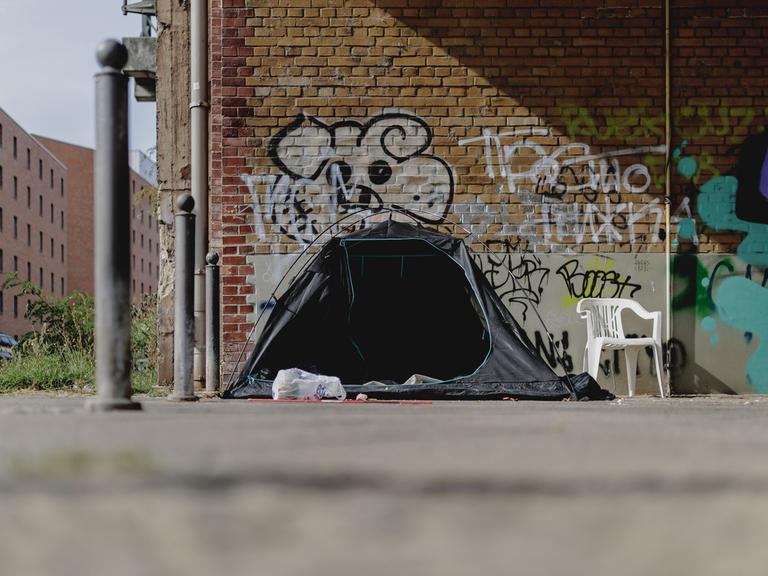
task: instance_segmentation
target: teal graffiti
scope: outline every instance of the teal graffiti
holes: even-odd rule
[[[692,239],[696,231],[696,227],[695,222],[692,218],[684,218],[680,220],[678,227],[678,234],[680,238],[687,239]]]
[[[683,158],[678,162],[677,169],[678,173],[685,177],[689,179],[693,177],[696,173],[698,169],[697,161],[693,156],[688,156]]]
[[[768,393],[768,290],[747,278],[732,277],[724,280],[716,292],[715,299],[721,322],[740,330],[759,336],[759,345],[747,363],[747,376],[749,383],[758,393]]]
[[[703,319],[701,323],[702,325],[702,329],[707,332],[712,332],[716,330],[717,324],[716,320],[712,316],[708,316]]]
[[[737,255],[746,262],[763,267],[768,265],[768,225],[746,221],[736,216],[736,194],[738,187],[738,180],[732,176],[722,176],[711,179],[701,187],[697,205],[699,214],[706,224],[718,230],[733,230],[747,232],[746,236],[737,249]]]

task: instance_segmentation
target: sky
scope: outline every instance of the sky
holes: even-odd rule
[[[141,20],[139,14],[122,15],[122,0],[0,0],[0,106],[28,132],[88,147],[94,146],[94,74],[99,70],[93,54],[101,39],[139,36]],[[147,150],[155,146],[155,103],[136,103],[131,85],[129,95],[129,144],[132,149]]]

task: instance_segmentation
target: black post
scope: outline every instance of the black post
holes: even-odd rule
[[[206,257],[206,329],[205,333],[206,339],[206,393],[212,395],[218,392],[220,384],[220,277],[219,256],[214,252],[209,252]]]
[[[174,389],[168,399],[175,401],[197,401],[198,397],[194,394],[193,370],[194,324],[193,304],[194,298],[195,216],[192,212],[194,208],[194,201],[191,195],[183,194],[177,199],[175,221],[175,311],[174,334]]]
[[[121,71],[128,58],[127,49],[116,40],[106,40],[99,45],[95,56],[102,69],[95,76],[96,100],[96,147],[94,156],[95,274],[95,348],[97,397],[86,402],[87,408],[92,411],[133,410],[140,409],[141,405],[131,399],[130,304],[130,210],[128,152],[128,79]]]

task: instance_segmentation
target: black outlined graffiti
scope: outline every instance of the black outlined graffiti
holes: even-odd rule
[[[502,252],[494,252],[486,254],[484,258],[479,254],[475,255],[476,262],[486,278],[501,299],[514,314],[514,307],[519,309],[524,323],[527,319],[528,307],[541,305],[542,295],[550,270],[542,265],[541,259],[532,254],[519,254],[512,251],[513,247],[506,240],[490,241],[489,247],[500,245],[509,250]]]
[[[256,234],[265,235],[264,223],[276,224],[279,232],[300,243],[308,243],[324,228],[334,223],[339,216],[361,210],[376,214],[388,206],[410,211],[414,218],[429,223],[442,223],[451,208],[454,194],[454,177],[450,165],[440,157],[428,152],[433,140],[433,132],[425,120],[411,114],[391,112],[374,116],[364,123],[347,120],[328,125],[313,117],[301,114],[274,136],[268,146],[268,156],[280,171],[280,175],[259,176],[246,174],[241,177],[251,192]]]
[[[546,360],[550,367],[554,369],[559,366],[568,373],[572,372],[574,367],[573,359],[569,353],[569,334],[566,330],[561,332],[561,336],[559,340],[554,338],[550,339],[538,330],[534,332],[534,340],[536,349],[539,355]]]
[[[641,289],[641,285],[630,282],[631,276],[622,277],[616,270],[585,270],[581,268],[578,260],[572,259],[560,266],[556,272],[562,277],[569,295],[576,298],[610,298],[633,297]]]

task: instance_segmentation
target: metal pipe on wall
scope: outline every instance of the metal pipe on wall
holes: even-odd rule
[[[196,231],[194,269],[195,273],[194,294],[195,337],[194,342],[194,379],[197,389],[203,388],[206,374],[205,333],[205,258],[208,248],[208,152],[209,132],[208,121],[209,113],[208,90],[208,0],[191,0],[190,9],[191,79],[190,105],[191,149],[191,191],[195,202],[196,218]]]
[[[671,231],[670,227],[671,221],[670,215],[672,198],[671,197],[671,165],[672,151],[671,98],[671,47],[670,43],[671,35],[671,0],[665,0],[664,5],[665,38],[664,45],[665,79],[665,141],[666,151],[665,174],[665,266],[666,281],[665,308],[666,309],[665,326],[666,351],[664,364],[667,368],[666,373],[667,394],[671,396],[671,354],[670,343],[672,332],[671,294],[672,289],[671,280]]]

